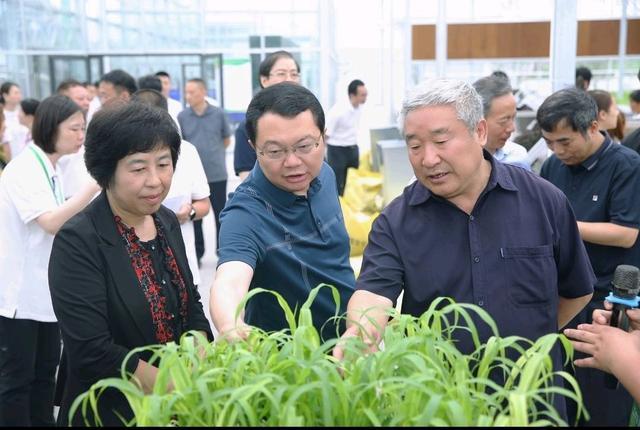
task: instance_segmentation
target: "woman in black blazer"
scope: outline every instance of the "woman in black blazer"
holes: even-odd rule
[[[201,330],[211,341],[213,337],[189,269],[179,224],[173,212],[160,205],[168,192],[179,151],[180,137],[168,113],[147,105],[132,103],[100,110],[92,119],[85,142],[85,162],[88,170],[104,190],[88,207],[66,223],[55,238],[49,265],[49,279],[54,310],[59,322],[64,346],[64,354],[58,383],[62,398],[57,424],[67,426],[69,409],[75,398],[99,380],[120,375],[120,369],[127,354],[135,347],[178,341],[187,330]],[[118,414],[129,420],[133,415],[124,397],[115,390],[107,390],[98,402],[101,425],[123,425]],[[137,354],[126,363],[127,372],[137,378],[145,392],[151,392],[158,369],[148,363],[149,355]],[[75,425],[85,424],[80,412],[70,422]]]

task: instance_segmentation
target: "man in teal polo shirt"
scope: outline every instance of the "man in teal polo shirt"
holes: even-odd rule
[[[278,291],[293,309],[301,307],[311,289],[322,283],[334,285],[340,293],[340,314],[344,313],[355,284],[355,277],[349,262],[350,245],[336,190],[335,174],[324,161],[325,145],[324,139],[325,119],[321,104],[310,91],[299,85],[284,82],[262,90],[251,100],[246,117],[247,135],[258,156],[256,165],[247,179],[233,193],[221,215],[220,245],[218,265],[211,293],[210,309],[214,324],[222,336],[245,338],[251,325],[268,331],[285,329],[289,326],[276,300],[271,294],[260,294],[251,299],[238,320],[234,320],[236,308],[250,290],[258,287]],[[328,320],[335,315],[336,309],[330,289],[322,289],[311,308],[314,325],[321,332],[325,340],[340,335],[340,328]]]

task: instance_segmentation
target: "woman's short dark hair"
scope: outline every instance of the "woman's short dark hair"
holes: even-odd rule
[[[324,135],[325,125],[325,119],[324,112],[320,103],[316,97],[307,89],[300,85],[290,82],[282,82],[261,90],[253,98],[249,105],[246,115],[246,129],[249,140],[256,144],[257,126],[258,121],[265,113],[273,113],[286,118],[292,118],[305,111],[310,110],[320,133]]]
[[[271,53],[260,63],[259,70],[259,75],[262,77],[268,78],[275,64],[279,59],[284,58],[289,58],[293,60],[296,66],[297,72],[300,73],[300,67],[297,61],[292,54],[284,50],[280,50],[275,52]]]
[[[77,112],[81,112],[81,108],[67,96],[59,95],[53,95],[40,102],[35,112],[32,130],[32,136],[34,143],[42,149],[46,153],[50,154],[55,152],[55,146],[59,130],[59,125]]]
[[[128,155],[141,152],[146,153],[161,147],[168,146],[171,152],[173,167],[175,168],[179,153],[181,140],[180,135],[174,122],[167,111],[144,103],[131,102],[125,104],[119,103],[113,106],[104,107],[94,115],[88,128],[85,143],[85,164],[90,174],[103,189],[108,189],[112,183],[118,162]]]
[[[11,81],[5,81],[0,87],[0,103],[4,104],[5,102],[3,94],[4,95],[9,93],[12,87],[17,86],[15,87],[19,87],[20,86],[16,83]]]

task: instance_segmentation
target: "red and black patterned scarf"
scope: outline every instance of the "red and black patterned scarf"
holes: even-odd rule
[[[119,216],[114,216],[116,226],[124,242],[139,283],[149,304],[156,338],[159,343],[166,343],[172,341],[177,341],[171,325],[172,315],[166,311],[166,298],[160,285],[157,280],[150,253],[144,248],[133,227],[129,228],[124,224]],[[172,249],[168,246],[162,226],[154,215],[153,217],[157,232],[158,242],[163,252],[165,266],[171,275],[171,282],[178,287],[179,295],[179,312],[181,319],[182,332],[186,331],[187,319],[187,308],[188,296],[186,286],[178,268]]]

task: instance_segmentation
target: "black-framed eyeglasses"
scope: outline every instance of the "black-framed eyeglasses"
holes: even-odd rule
[[[299,143],[290,148],[288,148],[273,144],[268,145],[262,149],[258,149],[257,153],[270,159],[275,160],[279,160],[288,157],[290,153],[306,155],[310,153],[320,145],[320,137],[316,140],[307,140]]]

